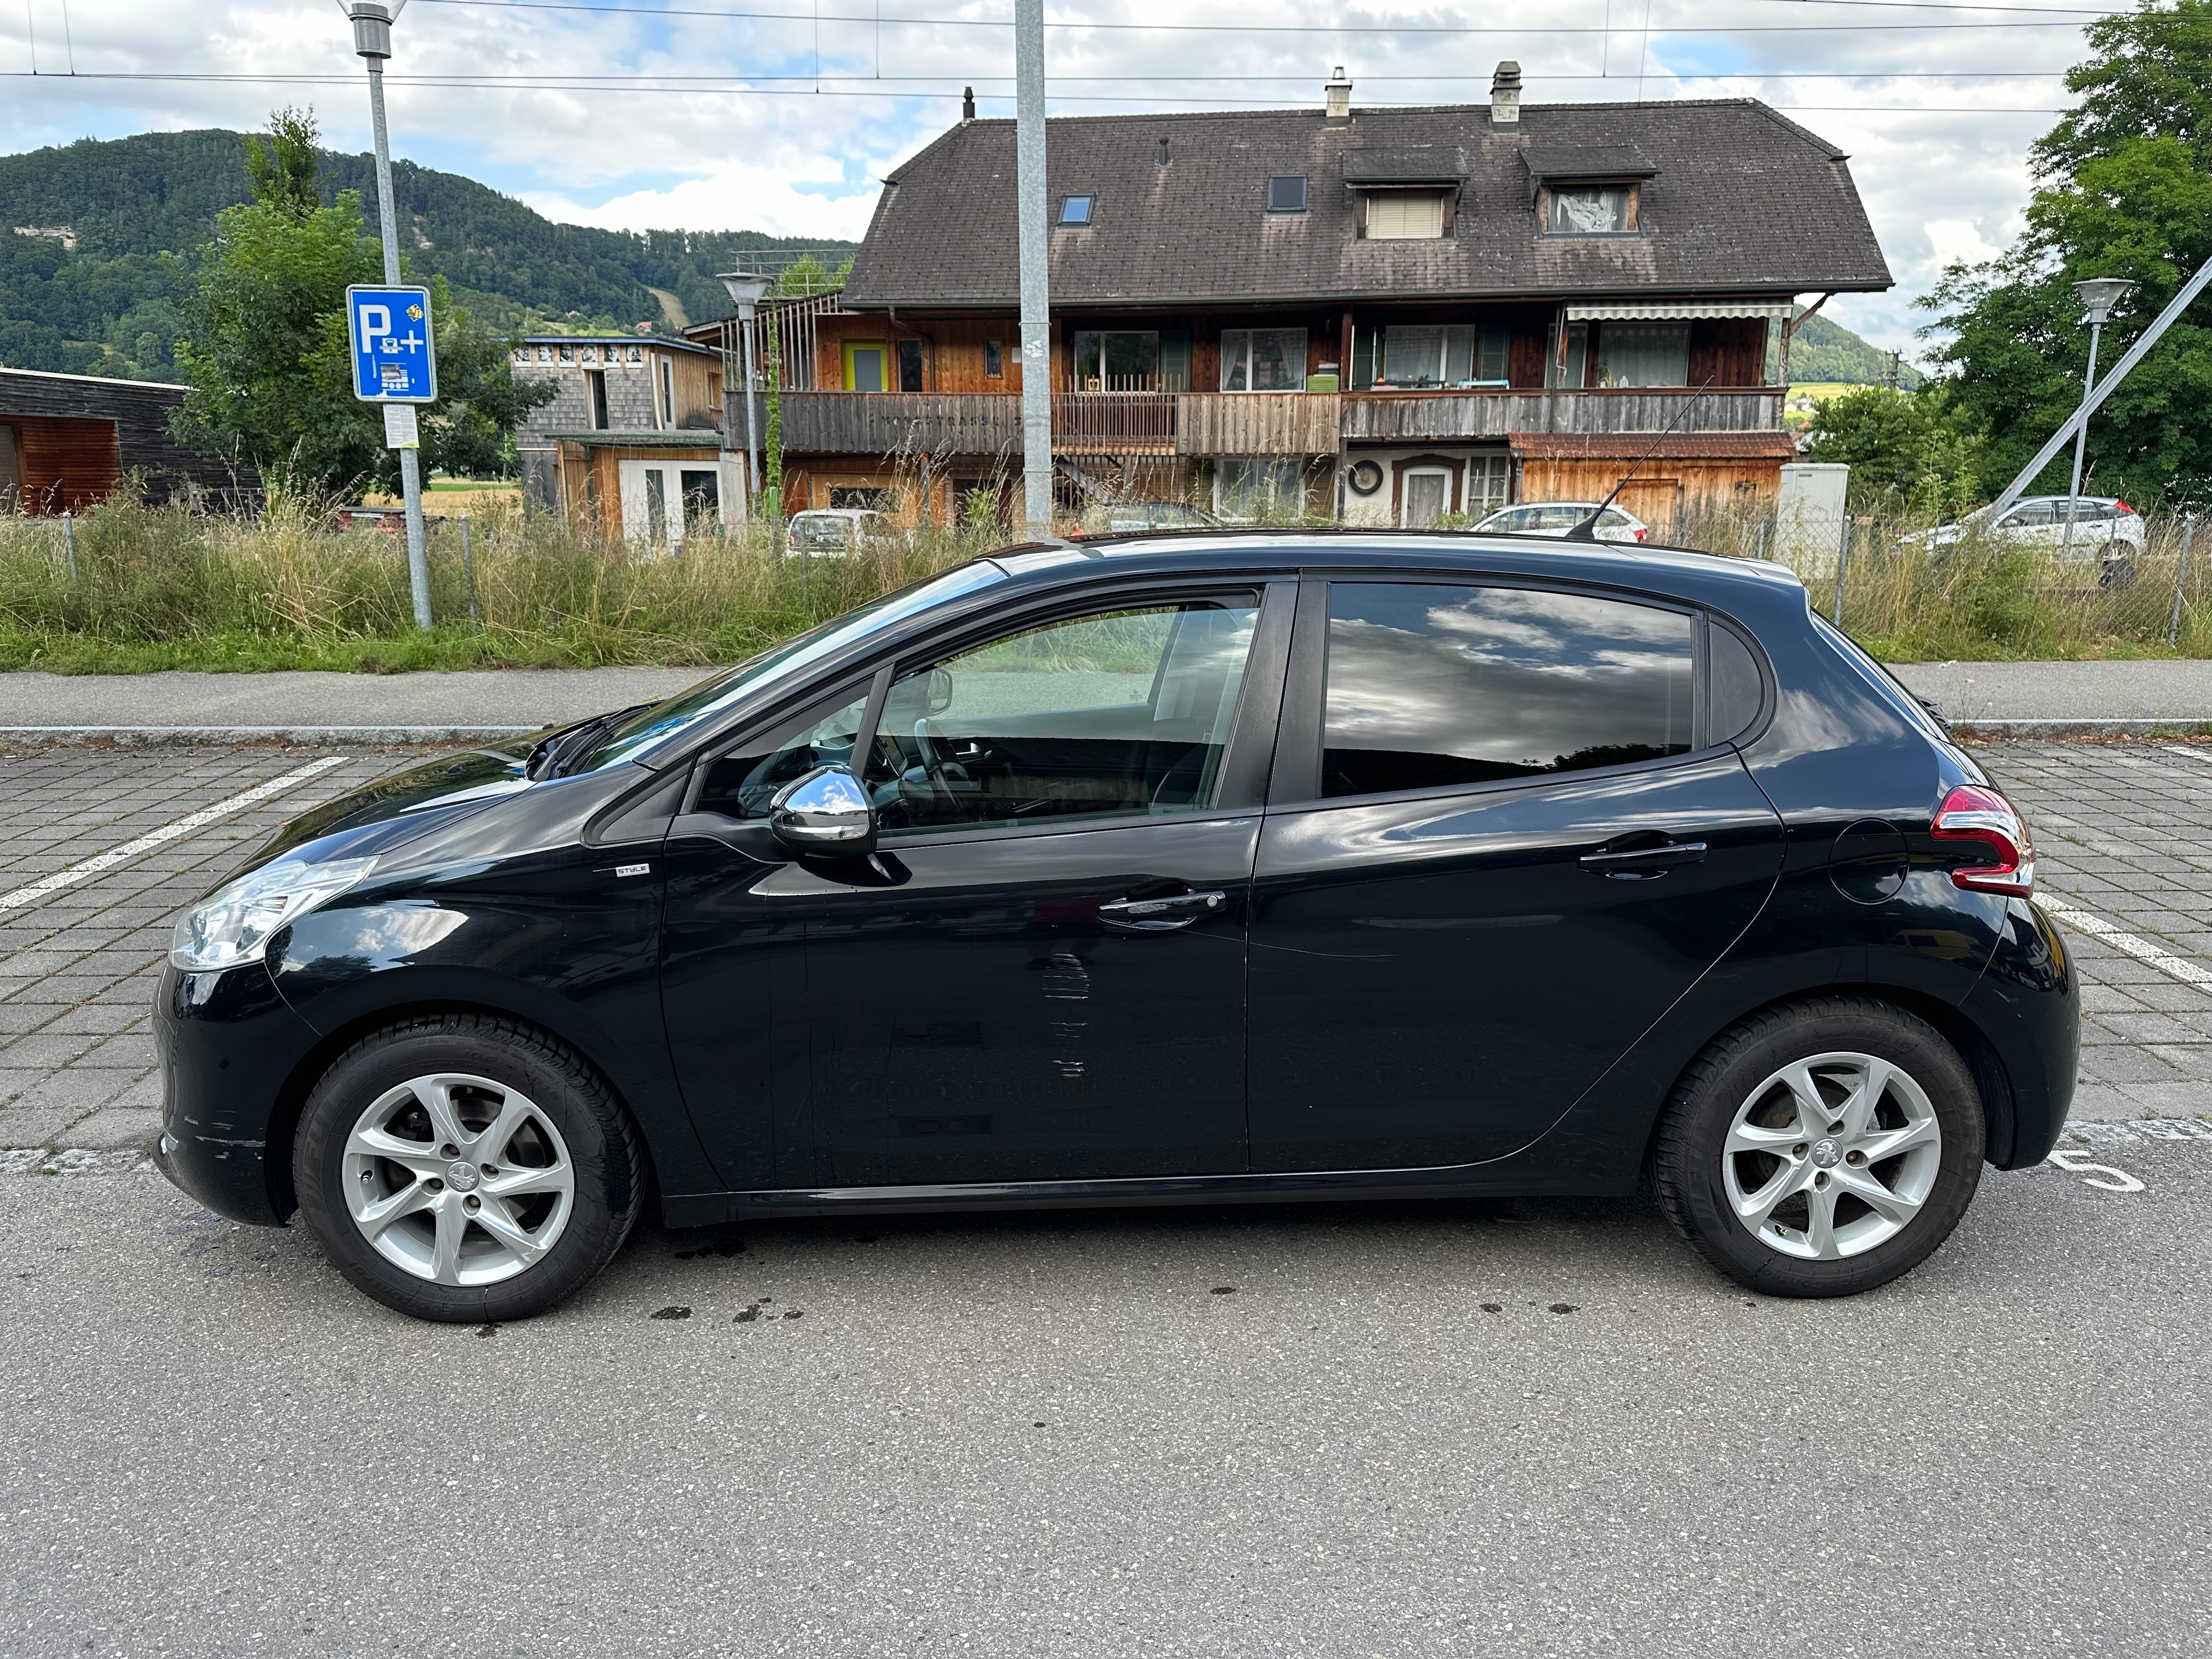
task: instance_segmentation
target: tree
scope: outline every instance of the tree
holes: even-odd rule
[[[272,119],[273,153],[248,152],[257,199],[217,215],[217,241],[202,249],[175,357],[191,388],[172,424],[180,442],[337,493],[369,483],[396,488],[397,455],[385,448],[380,411],[354,398],[343,299],[348,285],[380,283],[383,268],[378,246],[364,234],[358,194],[341,191],[334,205],[322,206],[316,193],[313,120],[287,110]],[[553,396],[551,385],[513,380],[509,343],[482,331],[439,277],[431,283],[441,398],[421,411],[422,459],[425,468],[483,476],[511,470],[511,435],[524,413]]]
[[[1958,410],[1942,390],[1912,392],[1867,386],[1830,398],[1820,404],[1808,432],[1808,459],[1849,465],[1852,506],[1857,509],[1910,507],[1933,513],[1953,513],[1976,495],[1979,477],[1980,438],[1964,425]]]
[[[1982,493],[1998,490],[2079,402],[2089,336],[2069,284],[2087,276],[2121,276],[2139,285],[2113,316],[2101,362],[2107,367],[2212,252],[2212,0],[2144,0],[2141,11],[2101,17],[2087,27],[2094,57],[2069,73],[2069,88],[2084,97],[2032,150],[2037,179],[2021,238],[1998,259],[1978,266],[1954,265],[1925,301],[1954,337],[1938,352],[1953,396],[1966,417],[1990,435],[1978,470]],[[2100,410],[2089,431],[2087,477],[2099,492],[2145,501],[2203,498],[2212,481],[2212,304],[2184,315]],[[2044,490],[2063,490],[2071,457],[2062,453],[2033,484]]]

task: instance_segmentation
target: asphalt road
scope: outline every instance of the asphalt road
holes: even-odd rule
[[[408,758],[404,751],[48,750],[0,755],[0,1654],[1035,1655],[2203,1655],[2211,1620],[2212,1244],[2212,749],[2013,744],[1980,752],[2033,816],[2089,988],[2082,1116],[2060,1167],[1992,1174],[1954,1242],[1905,1281],[1851,1302],[1796,1305],[1744,1295],[1707,1270],[1644,1205],[1535,1201],[787,1222],[706,1236],[644,1230],[586,1295],[545,1320],[490,1329],[422,1327],[352,1293],[299,1233],[239,1228],[201,1211],[143,1165],[155,1097],[143,1006],[169,915],[278,819]],[[282,785],[203,823],[186,816]]]

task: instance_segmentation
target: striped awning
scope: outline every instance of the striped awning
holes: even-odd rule
[[[1666,320],[1723,319],[1788,319],[1795,308],[1790,301],[1755,302],[1683,302],[1571,305],[1567,307],[1567,320]]]

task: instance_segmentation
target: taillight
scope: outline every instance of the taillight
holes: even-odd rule
[[[2033,895],[2035,855],[2027,823],[2005,798],[1988,787],[1961,785],[1948,791],[1935,817],[1931,832],[1937,840],[1973,842],[1989,850],[1989,860],[1954,869],[1950,873],[1954,884],[1960,889],[2026,897]]]
[[[2131,516],[2138,516],[2136,510],[2124,501],[2116,501],[2114,504],[2117,513]]]
[[[1637,527],[1633,532],[1634,540],[1638,543],[1643,543],[1646,541],[1648,532],[1645,527]]]

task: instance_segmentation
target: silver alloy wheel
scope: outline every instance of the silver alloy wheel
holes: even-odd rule
[[[1941,1164],[1942,1133],[1933,1103],[1917,1081],[1892,1062],[1858,1052],[1816,1054],[1781,1067],[1749,1093],[1730,1126],[1721,1156],[1724,1188],[1735,1218],[1765,1245],[1800,1260],[1838,1260],[1859,1255],[1893,1238],[1919,1213],[1933,1188]]]
[[[384,1093],[361,1115],[345,1140],[341,1176],[349,1211],[361,1233],[382,1256],[413,1276],[447,1285],[478,1286],[508,1280],[543,1259],[557,1240],[574,1210],[575,1179],[572,1159],[558,1129],[539,1107],[508,1085],[477,1075],[441,1073],[414,1078]]]

